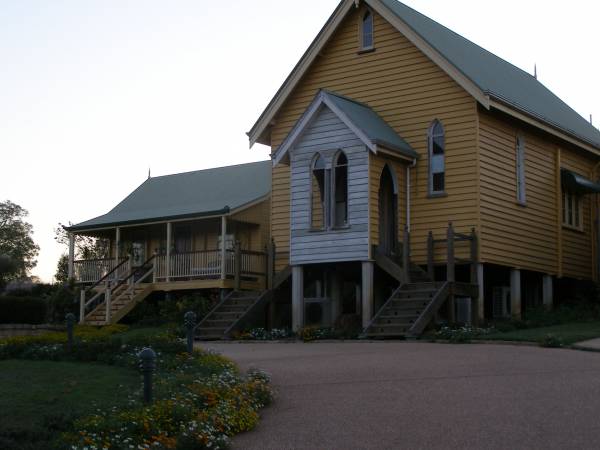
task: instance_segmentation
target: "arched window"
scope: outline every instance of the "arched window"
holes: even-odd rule
[[[317,153],[311,164],[311,228],[322,229],[326,227],[325,219],[326,197],[326,192],[325,188],[326,184],[326,168],[324,160],[321,155]]]
[[[361,50],[369,49],[373,48],[373,35],[374,30],[373,15],[368,9],[364,14],[362,18],[361,29]]]
[[[342,150],[336,156],[334,163],[334,209],[333,213],[334,221],[334,226],[343,226],[347,224],[348,214],[348,161],[346,156]]]
[[[429,130],[428,142],[429,164],[429,194],[439,194],[445,192],[445,138],[444,129],[441,123],[437,120],[432,123],[432,124]]]

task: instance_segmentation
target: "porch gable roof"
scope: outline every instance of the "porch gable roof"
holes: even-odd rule
[[[400,136],[374,111],[368,105],[330,91],[322,89],[318,93],[315,98],[295,125],[292,130],[274,154],[273,164],[279,163],[302,135],[303,131],[308,127],[317,113],[323,106],[327,107],[342,120],[363,143],[376,154],[378,146],[384,147],[397,153],[403,158],[415,159],[419,157],[418,153]]]
[[[149,178],[108,213],[92,219],[65,228],[69,231],[85,231],[113,226],[164,220],[227,214],[267,197],[271,190],[271,161],[261,161],[252,163],[196,171]]]

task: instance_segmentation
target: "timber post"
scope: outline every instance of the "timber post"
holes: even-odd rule
[[[429,276],[432,281],[435,281],[434,260],[434,243],[433,232],[429,231],[428,235],[427,244],[427,271]]]
[[[234,290],[239,291],[241,288],[241,265],[242,267],[241,260],[241,245],[240,241],[236,241],[234,245]]]
[[[470,267],[470,276],[471,284],[478,284],[478,292],[477,296],[471,298],[471,324],[476,327],[479,325],[479,319],[480,315],[479,310],[479,302],[482,286],[479,286],[479,282],[478,271],[479,267],[478,254],[478,237],[475,228],[471,228],[470,253],[471,262]]]
[[[276,247],[275,243],[272,239],[267,245],[267,257],[266,280],[267,289],[273,289],[273,280],[275,272],[275,267]]]
[[[111,321],[111,293],[110,282],[106,281],[105,302],[105,323],[106,325],[110,325]]]
[[[451,222],[449,222],[447,233],[447,274],[446,278],[449,283],[453,283],[455,280],[455,267],[454,244],[454,230]],[[455,315],[455,299],[452,291],[448,298],[447,305],[447,312],[448,322],[452,324],[456,322]]]
[[[410,283],[410,234],[409,230],[406,225],[404,230],[403,249],[403,277],[405,283]]]
[[[85,289],[82,288],[80,291],[80,313],[79,322],[80,324],[84,324],[85,318],[85,310],[86,296]]]

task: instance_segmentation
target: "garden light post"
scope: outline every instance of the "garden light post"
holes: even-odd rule
[[[74,314],[70,313],[67,313],[65,317],[67,329],[68,345],[71,348],[73,344],[73,334],[74,324],[76,320],[76,318]]]
[[[184,316],[184,323],[187,333],[187,350],[190,355],[193,353],[193,347],[194,335],[197,315],[192,311],[187,311]]]
[[[153,372],[155,371],[156,365],[156,353],[152,349],[148,347],[143,349],[139,354],[141,368],[143,375],[144,388],[143,390],[144,398],[144,402],[148,403],[152,402],[152,389],[153,391],[152,378]]]

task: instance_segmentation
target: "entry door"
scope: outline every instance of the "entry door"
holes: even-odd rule
[[[135,267],[139,267],[144,263],[146,259],[145,242],[139,241],[133,241],[132,244],[132,265]]]
[[[379,250],[387,255],[393,254],[396,248],[397,236],[397,223],[396,219],[397,201],[397,196],[394,191],[394,183],[390,172],[387,165],[383,171],[380,179],[379,200]]]

